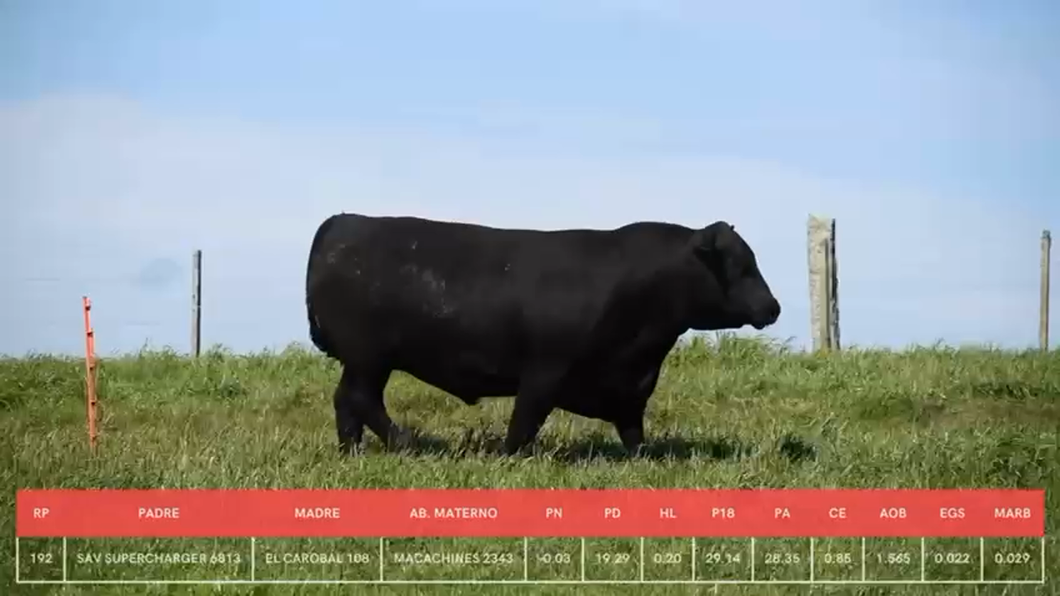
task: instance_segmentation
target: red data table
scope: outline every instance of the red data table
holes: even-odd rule
[[[46,584],[307,583],[393,584],[405,583],[659,583],[914,584],[1045,583],[1044,490],[871,490],[817,489],[755,490],[702,489],[656,490],[359,489],[355,490],[21,490],[17,492],[15,581]]]

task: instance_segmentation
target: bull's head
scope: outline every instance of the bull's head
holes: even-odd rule
[[[782,308],[760,273],[754,252],[730,223],[719,221],[695,232],[692,237],[690,249],[693,257],[693,303],[690,307],[691,327],[698,330],[736,329],[748,324],[759,330],[776,323]]]

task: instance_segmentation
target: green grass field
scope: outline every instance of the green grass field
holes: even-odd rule
[[[1046,489],[1047,570],[1060,570],[1060,545],[1056,541],[1060,500],[1060,353],[1006,352],[978,349],[920,349],[898,352],[849,350],[833,355],[808,355],[757,341],[726,338],[681,348],[672,353],[647,413],[648,454],[627,459],[611,427],[558,412],[551,416],[531,457],[504,458],[496,452],[513,401],[500,398],[473,408],[407,377],[394,375],[387,391],[387,405],[395,419],[430,436],[409,453],[384,453],[369,432],[368,453],[356,458],[338,458],[331,399],[339,368],[312,352],[292,348],[279,354],[236,356],[213,350],[196,361],[169,352],[102,358],[98,384],[102,418],[99,454],[87,450],[82,360],[39,357],[0,360],[0,451],[13,465],[0,468],[6,490],[0,494],[3,530],[0,592],[22,594],[209,593],[252,594],[494,594],[616,594],[710,593],[715,586],[344,586],[176,586],[128,587],[14,585],[14,489],[70,487],[150,488],[569,487],[819,487],[944,488],[955,487],[1042,488]],[[1060,594],[1060,578],[1053,575],[1045,586],[813,587],[817,593],[1006,594]],[[718,594],[805,594],[808,586],[721,586]],[[169,575],[191,577],[193,571],[172,569]]]

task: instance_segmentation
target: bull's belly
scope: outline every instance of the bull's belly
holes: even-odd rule
[[[613,402],[609,402],[601,393],[585,391],[562,397],[557,404],[558,409],[580,416],[600,420],[611,423],[615,418],[619,405]]]
[[[519,374],[505,371],[502,363],[492,359],[483,354],[451,353],[439,353],[427,358],[418,358],[404,363],[399,369],[426,383],[453,395],[470,404],[477,402],[480,398],[513,396],[517,393],[519,384]]]
[[[469,404],[474,404],[483,398],[516,396],[522,381],[521,374],[528,364],[499,346],[492,350],[484,346],[471,347],[424,341],[406,345],[418,347],[397,355],[395,369],[405,372],[424,382],[456,397]],[[611,364],[594,366],[593,370],[574,374],[573,384],[563,388],[555,403],[556,407],[573,414],[611,422],[632,412],[642,411],[645,403],[653,391],[659,372],[658,365],[626,362],[616,362]]]

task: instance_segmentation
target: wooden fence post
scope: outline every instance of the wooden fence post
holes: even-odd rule
[[[811,215],[808,222],[808,255],[811,313],[811,330],[814,351],[840,349],[838,293],[838,265],[836,257],[835,220]]]
[[[201,312],[201,272],[202,250],[195,250],[193,254],[192,275],[192,318],[191,341],[191,355],[197,358],[200,354]]]
[[[86,390],[86,408],[89,442],[91,451],[95,453],[97,445],[97,407],[98,401],[96,391],[96,382],[97,362],[94,345],[94,332],[90,320],[91,301],[87,296],[83,296],[83,309],[85,333]]]
[[[1049,304],[1050,282],[1050,265],[1051,235],[1049,230],[1043,230],[1041,237],[1040,303],[1039,322],[1039,342],[1041,351],[1048,351],[1049,347],[1048,331],[1049,327]]]

